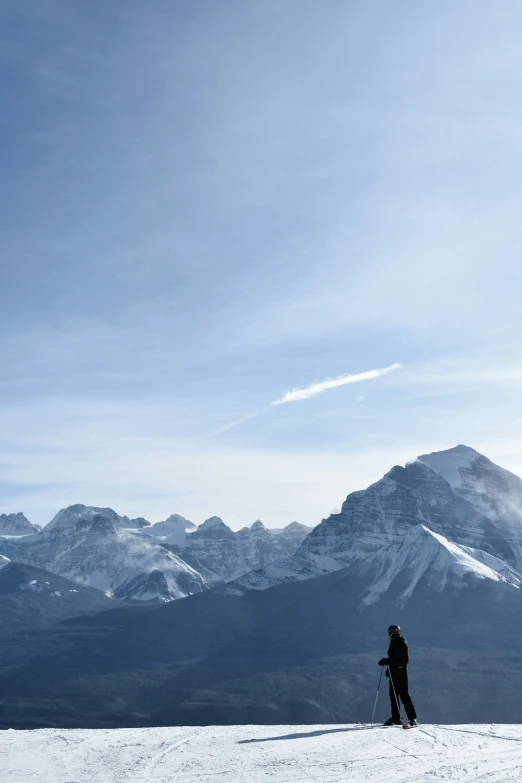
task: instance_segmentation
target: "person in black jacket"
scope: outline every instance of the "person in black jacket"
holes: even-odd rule
[[[390,678],[389,691],[392,715],[383,725],[401,725],[401,719],[398,699],[402,700],[410,725],[417,725],[416,712],[408,690],[408,672],[407,668],[409,660],[408,646],[406,640],[401,634],[400,627],[392,624],[388,629],[390,641],[387,658],[382,658],[379,662],[380,666],[387,665],[386,676]]]

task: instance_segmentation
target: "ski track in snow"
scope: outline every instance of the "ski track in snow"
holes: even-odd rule
[[[139,783],[289,783],[442,783],[446,781],[502,783],[514,783],[522,780],[522,725],[427,725],[408,731],[395,727],[341,725],[190,727],[97,730],[74,730],[0,731],[0,783]]]

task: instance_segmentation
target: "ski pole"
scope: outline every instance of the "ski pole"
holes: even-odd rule
[[[381,667],[381,671],[378,684],[377,692],[376,694],[374,706],[371,720],[371,724],[373,724],[374,720],[374,716],[375,714],[378,697],[379,692],[381,684],[382,677],[384,669],[384,667]]]
[[[401,723],[404,724],[405,722],[402,716],[402,713],[399,702],[394,685],[391,673],[389,666],[388,665],[388,670],[390,681],[394,695],[398,710]]]

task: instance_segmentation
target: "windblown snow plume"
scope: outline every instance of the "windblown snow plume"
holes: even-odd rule
[[[342,375],[332,379],[327,379],[321,382],[315,383],[304,389],[296,389],[286,392],[282,398],[273,402],[272,405],[278,405],[307,399],[334,388],[377,378],[402,368],[402,364],[393,364],[385,368],[366,371],[358,374],[348,375]]]

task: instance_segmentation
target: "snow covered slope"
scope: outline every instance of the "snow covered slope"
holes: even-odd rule
[[[372,575],[373,585],[364,598],[364,603],[376,602],[398,577],[404,582],[402,596],[406,601],[422,577],[438,593],[448,585],[462,587],[477,584],[482,580],[506,581],[517,587],[521,585],[522,565],[522,480],[464,445],[446,451],[422,456],[403,467],[397,466],[368,489],[349,494],[339,514],[332,514],[308,535],[295,555],[239,578],[229,589],[263,589],[286,582],[307,579],[350,566],[360,578]]]
[[[427,725],[408,731],[399,728],[324,725],[307,725],[152,728],[147,729],[6,731],[0,732],[0,783],[23,781],[38,783],[118,783],[124,781],[145,781],[160,783],[262,783],[267,780],[276,783],[425,783],[437,781],[519,783],[522,771],[522,726],[514,724]]]
[[[167,602],[177,598],[185,597],[186,594],[180,593],[180,587],[185,586],[187,590],[191,590],[192,576],[183,581],[179,573],[172,573],[171,569],[160,570],[156,569],[149,572],[141,573],[116,588],[113,594],[115,598],[126,601],[158,601]]]
[[[461,445],[455,448],[418,457],[418,462],[428,466],[448,482],[456,499],[455,518],[440,519],[438,531],[461,544],[484,549],[496,556],[504,559],[517,568],[522,569],[522,479],[497,465],[471,448]]]

